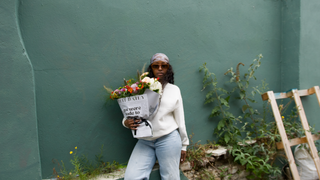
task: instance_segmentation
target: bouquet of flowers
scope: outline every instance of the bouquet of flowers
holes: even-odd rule
[[[128,80],[124,80],[125,85],[114,90],[109,89],[104,86],[106,90],[110,93],[110,99],[117,99],[117,101],[125,118],[138,119],[142,120],[138,123],[140,124],[135,131],[132,130],[133,135],[135,138],[146,137],[152,137],[152,126],[151,122],[146,119],[153,115],[158,108],[160,96],[162,95],[162,86],[160,82],[159,82],[157,78],[153,78],[147,77],[148,71],[140,76],[138,74],[138,81],[132,80],[134,79]]]
[[[118,88],[111,92],[110,97],[111,100],[122,98],[139,95],[144,94],[145,90],[148,89],[157,93],[162,94],[162,86],[160,82],[159,83],[158,78],[151,78],[147,77],[148,73],[147,71],[140,76],[139,81],[135,82],[134,79],[127,80],[123,80],[125,81],[125,86],[121,87]],[[110,89],[104,86],[105,89],[110,92]]]

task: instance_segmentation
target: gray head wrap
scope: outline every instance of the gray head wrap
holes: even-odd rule
[[[155,54],[154,54],[150,60],[150,64],[152,64],[154,62],[161,61],[165,61],[163,62],[169,63],[169,59],[165,54],[161,53],[157,53]]]

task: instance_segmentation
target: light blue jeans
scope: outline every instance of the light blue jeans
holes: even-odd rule
[[[175,130],[169,134],[152,141],[150,141],[139,139],[133,151],[129,160],[127,168],[125,174],[125,180],[149,180],[149,176],[156,161],[158,159],[160,170],[161,180],[180,180],[180,176],[179,167],[181,151],[182,145],[180,136],[179,131]]]

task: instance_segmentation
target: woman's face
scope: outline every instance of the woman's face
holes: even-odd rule
[[[160,81],[164,80],[164,77],[167,72],[168,68],[169,68],[169,64],[165,62],[161,61],[159,61],[152,63],[151,66],[153,73],[157,79],[158,77]]]

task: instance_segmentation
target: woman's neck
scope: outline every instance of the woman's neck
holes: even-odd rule
[[[168,82],[163,80],[159,80],[159,82],[161,83],[163,90],[164,88]]]

